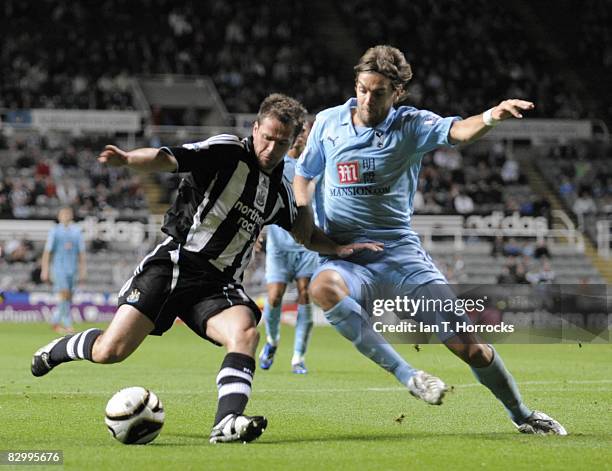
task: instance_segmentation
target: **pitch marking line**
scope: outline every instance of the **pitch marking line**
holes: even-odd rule
[[[323,388],[301,389],[271,389],[267,388],[261,389],[256,388],[254,393],[335,393],[358,392],[392,392],[405,391],[406,387],[392,387],[382,388],[372,387],[370,388]],[[540,385],[578,385],[601,384],[612,384],[612,379],[602,379],[600,380],[579,380],[557,381],[527,381],[519,383],[519,386]],[[78,394],[97,395],[108,395],[108,393],[103,391],[84,391],[29,391],[5,393],[0,392],[0,395],[20,395],[24,393],[29,394],[64,395],[74,395]],[[191,395],[202,394],[202,390],[193,391],[191,390],[162,390],[155,390],[159,394],[170,394]],[[482,387],[480,383],[455,384],[454,388],[463,388]]]

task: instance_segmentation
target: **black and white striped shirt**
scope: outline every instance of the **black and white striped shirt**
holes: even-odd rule
[[[166,214],[162,231],[171,236],[181,247],[181,258],[187,258],[191,265],[202,266],[202,271],[209,271],[211,266],[222,274],[224,279],[241,282],[243,273],[250,259],[254,244],[263,226],[269,224],[276,224],[290,231],[297,213],[297,207],[290,182],[284,177],[282,163],[269,175],[260,170],[253,148],[252,138],[240,139],[234,135],[222,134],[197,143],[186,144],[181,147],[165,147],[161,149],[174,156],[178,163],[178,172],[188,172],[179,185],[177,197]]]

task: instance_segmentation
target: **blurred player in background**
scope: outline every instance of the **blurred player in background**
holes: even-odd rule
[[[78,281],[83,282],[86,278],[86,261],[84,241],[80,227],[73,223],[73,210],[69,207],[63,207],[58,214],[58,223],[49,231],[41,262],[41,281],[46,282],[50,281],[53,283],[54,291],[58,297],[58,303],[52,317],[52,327],[57,332],[74,332],[72,325],[71,308],[72,297]]]
[[[100,163],[145,171],[164,171],[185,173],[172,206],[166,214],[162,230],[168,237],[143,259],[119,293],[119,307],[107,330],[94,329],[57,339],[37,351],[33,356],[31,370],[34,376],[44,376],[60,363],[85,359],[95,363],[114,363],[122,361],[138,348],[147,335],[161,335],[172,326],[177,316],[198,335],[216,345],[224,346],[227,352],[216,380],[218,391],[217,411],[209,442],[249,442],[260,436],[268,424],[264,416],[243,416],[250,395],[255,366],[255,353],[259,339],[257,327],[261,314],[257,306],[242,288],[242,276],[251,256],[253,247],[263,226],[275,223],[288,230],[292,229],[297,210],[291,185],[283,177],[283,158],[302,128],[306,111],[300,103],[284,95],[272,94],[263,101],[252,129],[252,136],[242,140],[235,136],[225,134],[211,137],[205,141],[178,147],[144,148],[126,152],[114,146],[107,146],[98,158]],[[307,246],[325,253],[347,256],[360,249],[380,250],[379,244],[353,244],[339,247],[316,228],[307,242]]]
[[[308,286],[312,275],[318,265],[318,254],[307,249],[296,242],[291,234],[277,225],[271,225],[267,228],[266,241],[266,270],[267,298],[263,312],[266,330],[266,342],[259,356],[260,367],[265,370],[271,368],[280,339],[280,322],[283,298],[288,283],[295,280],[298,292],[298,304],[295,331],[294,348],[291,364],[292,372],[296,374],[306,374],[305,355],[313,325],[312,316],[312,306],[309,299]],[[284,159],[284,174],[292,183],[295,173],[295,163],[305,146],[312,124],[306,121],[304,127]],[[315,200],[315,209],[318,210],[322,203]],[[315,216],[315,223],[319,225],[319,221]]]
[[[429,299],[454,298],[445,278],[422,247],[418,236],[410,227],[410,218],[423,154],[439,147],[469,143],[481,137],[500,121],[510,118],[522,118],[522,113],[533,108],[533,103],[516,99],[506,100],[482,114],[462,120],[458,117],[443,118],[431,112],[403,106],[396,109],[393,105],[405,98],[412,71],[402,52],[390,46],[377,46],[366,51],[355,68],[355,96],[343,105],[325,110],[318,114],[304,152],[298,162],[294,184],[299,210],[295,230],[307,240],[312,218],[310,207],[316,177],[325,174],[325,210],[326,233],[340,244],[366,239],[382,240],[386,246],[383,252],[357,254],[344,260],[330,257],[315,272],[311,284],[311,297],[324,311],[329,322],[363,354],[394,375],[415,396],[431,404],[440,404],[448,387],[439,378],[414,368],[403,359],[381,335],[373,330],[366,311],[367,300],[363,290],[392,289],[390,295]],[[469,365],[478,380],[502,402],[519,431],[526,433],[548,433],[565,435],[566,431],[557,421],[540,412],[531,410],[523,403],[516,383],[493,347],[485,344],[475,335],[446,332],[440,321],[456,322],[455,313],[435,313],[425,316],[421,313],[417,320],[441,327],[440,339],[455,354]]]

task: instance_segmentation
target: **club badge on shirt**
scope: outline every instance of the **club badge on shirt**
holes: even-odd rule
[[[259,183],[257,189],[256,196],[254,201],[254,205],[256,209],[263,213],[265,208],[265,205],[269,190],[270,181],[268,176],[260,172],[259,179]]]

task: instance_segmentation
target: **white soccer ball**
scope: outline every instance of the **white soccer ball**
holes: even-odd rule
[[[142,387],[130,387],[121,390],[114,394],[107,404],[105,411],[105,422],[112,436],[123,444],[145,444],[150,442],[158,436],[163,425],[165,416],[163,406],[156,394]]]

